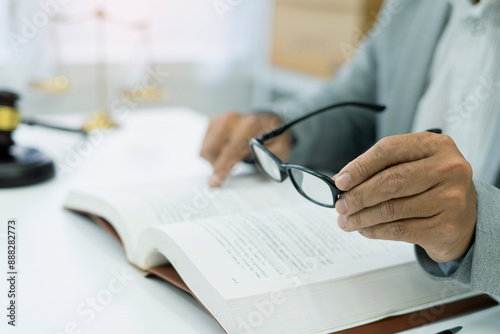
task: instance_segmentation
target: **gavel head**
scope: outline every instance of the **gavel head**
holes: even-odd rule
[[[51,159],[47,156],[37,149],[15,145],[12,138],[12,133],[16,129],[20,122],[20,114],[16,108],[16,104],[19,98],[17,94],[9,91],[0,91],[0,188],[6,188],[24,186],[34,184],[48,180],[54,177],[55,173],[55,168]]]
[[[16,108],[17,101],[19,98],[18,94],[8,91],[0,91],[0,155],[4,156],[8,154],[9,147],[14,144],[12,137],[12,132],[16,129],[20,122],[20,116],[18,111]]]

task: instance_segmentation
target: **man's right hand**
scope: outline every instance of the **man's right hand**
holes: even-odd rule
[[[229,174],[233,167],[241,160],[251,155],[249,144],[250,139],[256,137],[277,127],[283,123],[281,119],[274,115],[265,113],[253,114],[244,114],[236,112],[229,112],[224,115],[213,117],[210,121],[203,143],[200,155],[211,163],[213,167],[213,174],[210,180],[210,186],[220,186]],[[289,130],[281,135],[265,143],[267,148],[282,160],[287,160],[291,149],[292,137]]]

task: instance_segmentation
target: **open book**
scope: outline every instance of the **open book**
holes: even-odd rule
[[[391,315],[411,312],[468,296],[469,292],[428,279],[416,265],[412,245],[398,242],[369,240],[356,233],[345,233],[336,226],[336,211],[315,205],[302,198],[288,181],[278,184],[257,175],[233,176],[222,189],[209,189],[204,178],[195,178],[162,185],[109,187],[73,190],[64,202],[67,209],[96,216],[102,222],[109,222],[122,242],[128,261],[143,270],[157,273],[171,265],[182,279],[178,286],[186,286],[228,333],[329,333],[369,323]]]

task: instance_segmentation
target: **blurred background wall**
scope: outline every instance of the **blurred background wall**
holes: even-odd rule
[[[0,0],[0,87],[16,90],[22,94],[22,112],[28,114],[79,112],[91,112],[99,108],[112,108],[113,103],[121,99],[134,99],[134,107],[184,105],[209,114],[219,113],[231,109],[245,110],[254,105],[284,96],[294,95],[316,88],[332,76],[337,68],[356,52],[356,46],[375,20],[381,1],[375,0],[131,0]],[[144,83],[159,83],[158,89],[144,91]]]

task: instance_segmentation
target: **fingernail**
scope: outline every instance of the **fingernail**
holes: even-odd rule
[[[214,174],[209,179],[209,186],[214,187],[216,187],[220,185],[221,178],[218,175]]]
[[[339,215],[337,220],[338,224],[338,225],[341,229],[345,230],[347,226],[346,217],[342,215]]]
[[[345,199],[341,197],[341,198],[337,200],[336,205],[337,212],[342,215],[348,212],[348,207],[347,203]]]
[[[339,174],[335,174],[334,176],[333,174],[332,180],[335,182],[338,175]]]
[[[352,183],[351,177],[350,177],[349,173],[345,173],[341,175],[337,177],[336,176],[335,182],[337,187],[342,190],[348,190],[350,187]]]

